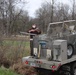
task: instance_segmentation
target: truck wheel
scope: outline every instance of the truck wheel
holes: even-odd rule
[[[76,64],[75,62],[72,66],[71,70],[72,74],[72,75],[76,75]]]
[[[63,68],[60,68],[59,73],[59,75],[71,75],[71,72],[68,66],[64,66]]]
[[[63,74],[65,75],[70,75],[72,74],[68,71]]]
[[[57,75],[71,75],[71,72],[69,71],[62,71]]]
[[[74,48],[72,44],[68,44],[67,49],[68,47],[67,53],[68,59],[71,58],[74,52]]]
[[[36,69],[38,73],[37,75],[51,75],[51,71],[49,70],[44,69],[40,68],[36,68]]]

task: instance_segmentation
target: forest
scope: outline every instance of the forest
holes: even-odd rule
[[[24,31],[28,31],[28,30],[31,26],[31,25],[35,24],[41,29],[42,33],[46,33],[47,28],[48,24],[52,22],[56,22],[70,20],[75,20],[76,18],[76,1],[74,0],[69,0],[70,4],[66,4],[58,2],[56,1],[58,0],[50,0],[50,2],[45,1],[45,2],[41,4],[41,7],[36,10],[35,13],[35,18],[29,17],[31,16],[27,13],[30,12],[26,10],[26,7],[24,11],[23,7],[25,6],[29,3],[26,1],[25,2],[21,0],[0,0],[0,35],[2,36],[6,36],[17,35],[21,32],[20,31],[26,32]],[[20,9],[19,6],[17,5],[22,4],[22,6]]]

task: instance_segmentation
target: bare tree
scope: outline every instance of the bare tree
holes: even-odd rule
[[[45,32],[46,32],[46,30],[48,23],[56,21],[61,21],[71,19],[69,17],[70,13],[69,10],[70,12],[69,5],[61,3],[59,3],[55,5],[55,1],[53,0],[52,1],[54,2],[52,3],[47,3],[47,2],[42,4],[42,7],[40,8],[36,11],[36,15],[38,19],[39,24],[38,22],[39,26],[40,24],[40,28],[42,28],[42,31]]]
[[[42,28],[42,32],[46,32],[46,30],[48,22],[50,22],[50,15],[51,11],[49,10],[51,6],[49,5],[51,4],[43,3],[41,8],[40,8],[36,11],[36,15],[38,19],[38,23],[37,21],[38,25],[40,25],[40,28]]]
[[[18,21],[16,20],[19,20],[20,17],[19,16],[23,14],[23,9],[22,11],[23,6],[22,8],[18,10],[16,6],[19,4],[17,3],[21,3],[21,0],[1,0],[0,3],[0,18],[2,21],[2,28],[3,32],[2,30],[3,34],[9,34],[9,35],[15,32],[16,30],[17,32],[17,27],[19,26],[16,26]],[[26,3],[25,2],[25,4],[26,4]]]
[[[53,22],[54,12],[54,10],[55,0],[51,0],[51,22]]]
[[[75,9],[76,3],[76,1],[75,0],[71,0],[72,6],[72,19],[75,19],[75,11],[76,7]]]
[[[61,3],[58,3],[57,7],[56,5],[55,16],[55,20],[58,21],[62,21],[70,19],[69,17],[69,13],[70,9],[69,10],[69,5]]]

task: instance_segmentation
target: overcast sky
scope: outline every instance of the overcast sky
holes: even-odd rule
[[[42,2],[44,1],[40,0],[25,0],[29,3],[27,5],[27,9],[28,11],[30,16],[33,17],[34,17],[34,14],[36,10],[40,7]]]
[[[36,16],[34,15],[36,10],[41,6],[41,3],[48,1],[49,2],[51,0],[24,0],[28,2],[27,6],[27,10],[28,10],[30,16],[32,17]],[[69,4],[70,2],[67,0],[59,0],[57,1]]]

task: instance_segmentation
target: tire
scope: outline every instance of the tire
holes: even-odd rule
[[[76,61],[75,63],[71,63],[73,64],[71,68],[71,71],[72,75],[76,75]]]
[[[74,53],[74,48],[72,44],[68,44],[67,48],[68,50],[67,51],[67,55],[68,59],[72,57]]]
[[[64,71],[66,72],[62,75],[72,75],[71,72],[67,71]]]
[[[70,71],[60,71],[58,75],[72,75]]]
[[[51,75],[53,73],[49,70],[48,70],[40,68],[36,68],[36,69],[38,73],[37,75]]]
[[[72,75],[71,72],[71,68],[70,70],[71,66],[70,64],[65,64],[67,65],[63,65],[60,69],[59,67],[59,75]]]

